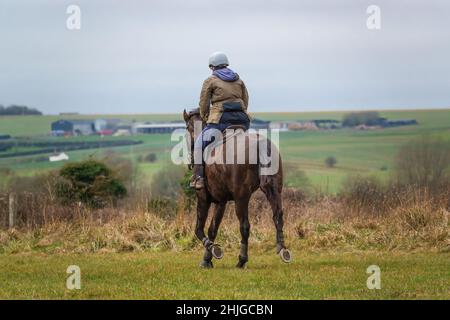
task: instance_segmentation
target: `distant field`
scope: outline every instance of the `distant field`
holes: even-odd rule
[[[0,255],[0,299],[450,299],[450,256],[446,254],[427,253],[415,254],[402,254],[390,252],[318,253],[294,252],[294,263],[284,265],[277,256],[271,252],[251,250],[248,266],[244,271],[234,267],[238,255],[237,251],[227,252],[222,261],[215,261],[215,268],[211,270],[200,269],[197,264],[201,258],[201,252],[154,252],[136,253],[49,255],[41,253],[10,255]],[[78,265],[81,270],[81,290],[66,290],[66,270],[69,265]],[[366,269],[374,264],[381,268],[381,290],[369,290],[366,285],[367,277]]]
[[[56,115],[34,116],[0,116],[0,133],[5,133],[14,136],[27,136],[31,137],[48,135],[50,131],[50,124],[54,121],[61,119],[77,119],[118,118],[126,120],[145,121],[182,121],[182,110],[179,114],[135,114],[133,115],[121,114],[79,115],[62,116]],[[380,115],[392,119],[417,119],[422,127],[449,128],[450,124],[450,109],[444,109],[440,110],[398,110],[380,111]],[[252,113],[253,116],[261,119],[274,121],[289,120],[335,119],[340,121],[347,111],[330,111],[328,112],[303,112],[259,113]]]
[[[417,136],[424,134],[438,135],[450,139],[450,109],[442,110],[425,110],[383,111],[379,114],[389,119],[417,119],[418,125],[368,131],[360,131],[349,129],[319,131],[281,132],[281,151],[284,162],[305,172],[314,189],[324,192],[334,193],[338,191],[346,177],[352,174],[376,175],[382,178],[387,177],[393,168],[396,155],[401,145]],[[61,118],[119,118],[140,121],[164,121],[181,120],[181,114],[150,114],[146,115],[91,115],[63,117],[57,116],[48,116],[0,117],[0,132],[19,137],[29,137],[33,139],[66,139],[70,141],[100,139],[96,137],[53,138],[47,137],[51,122]],[[131,139],[143,141],[142,145],[112,148],[117,152],[134,161],[138,167],[140,180],[149,181],[152,175],[169,162],[171,147],[176,143],[170,141],[170,135],[165,134],[135,136]],[[36,156],[27,156],[18,158],[0,159],[0,169],[8,168],[20,175],[31,175],[60,167],[61,163],[35,162]],[[304,113],[255,113],[254,117],[271,121],[284,120],[341,119],[345,112],[306,112]],[[101,158],[107,150],[99,149],[67,152],[72,160],[80,160],[92,156]],[[137,163],[136,159],[149,153],[156,153],[158,161],[154,163]],[[336,168],[327,168],[323,162],[327,156],[336,156],[337,162]],[[123,139],[121,138],[106,138],[110,139]],[[3,176],[3,182],[7,181]]]

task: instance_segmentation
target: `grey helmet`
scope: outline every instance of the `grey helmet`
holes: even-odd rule
[[[222,52],[216,52],[212,54],[209,59],[209,66],[217,67],[218,66],[224,65],[228,66],[229,65],[229,61],[226,55]]]

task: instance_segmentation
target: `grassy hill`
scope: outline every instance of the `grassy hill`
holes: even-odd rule
[[[283,159],[290,169],[296,168],[304,172],[315,190],[332,193],[337,192],[347,176],[354,174],[375,175],[385,179],[393,169],[396,155],[401,145],[418,136],[425,134],[437,135],[450,139],[450,109],[430,110],[381,111],[380,115],[391,120],[406,119],[416,119],[419,125],[363,131],[348,129],[313,131],[281,132],[280,137],[280,148]],[[51,122],[61,118],[117,118],[140,121],[158,121],[181,120],[181,114],[149,114],[147,115],[97,115],[53,116],[14,116],[0,117],[0,132],[17,137],[28,137],[28,139],[65,139],[71,141],[100,138],[96,137],[51,138],[47,136]],[[116,152],[133,161],[138,168],[140,179],[148,181],[155,172],[170,161],[170,151],[175,142],[171,142],[169,133],[137,136],[131,138],[144,142],[139,145],[113,148]],[[60,167],[61,163],[38,162],[35,155],[27,157],[0,159],[0,175],[7,168],[20,175],[31,175]],[[254,113],[254,117],[270,121],[284,120],[341,119],[346,112],[306,112],[304,113]],[[79,160],[92,156],[101,158],[107,153],[107,149],[69,151],[70,160]],[[155,153],[158,160],[154,163],[137,163],[136,159],[149,153]],[[324,161],[327,156],[333,156],[338,160],[335,168],[327,168]],[[288,184],[301,187],[295,175],[286,172]],[[4,176],[1,180],[6,181]]]

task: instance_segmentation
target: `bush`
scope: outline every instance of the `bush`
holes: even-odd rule
[[[284,182],[284,186],[293,188],[308,193],[312,191],[312,186],[310,181],[306,175],[304,171],[300,170],[296,164],[288,162],[283,163],[283,172],[285,177]]]
[[[153,163],[154,162],[157,160],[156,154],[154,153],[150,153],[146,155],[144,159],[147,162]]]
[[[183,166],[169,165],[164,167],[153,176],[150,188],[151,192],[151,199],[149,203],[149,209],[160,215],[162,217],[166,218],[175,216],[179,199],[183,192],[184,187],[181,185],[185,174]]]
[[[191,188],[190,185],[191,180],[192,176],[192,170],[186,170],[182,179],[180,183],[184,197],[184,209],[189,212],[194,204],[196,200],[196,193],[195,189]]]
[[[428,190],[432,193],[440,192],[440,190],[444,189],[450,185],[450,141],[445,141],[439,138],[433,138],[429,136],[423,136],[404,145],[399,151],[396,162],[396,167],[397,179],[400,184],[411,185],[420,188],[424,188]]]
[[[376,215],[385,212],[388,206],[388,196],[387,189],[376,177],[366,177],[357,175],[348,177],[344,182],[342,189],[340,193],[340,198],[343,202],[346,208],[347,208],[351,211],[358,213],[366,213]]]
[[[153,176],[151,186],[150,185],[151,193],[153,198],[163,198],[176,200],[179,195],[181,194],[182,190],[180,182],[183,178],[184,174],[184,170],[181,166],[169,165],[164,167]]]
[[[130,159],[125,158],[119,153],[112,150],[107,150],[103,156],[101,161],[113,171],[115,175],[115,177],[122,181],[125,185],[128,190],[131,190],[136,184],[137,174],[136,170],[138,169],[136,167]]]
[[[334,156],[330,156],[325,159],[325,164],[328,168],[332,168],[336,166],[337,160]]]
[[[54,177],[50,174],[40,174],[42,175],[28,176],[13,176],[10,181],[8,185],[8,189],[13,192],[18,193],[23,193],[21,192],[30,193],[37,193],[45,191],[45,187]]]
[[[63,179],[57,183],[56,189],[58,198],[65,204],[73,204],[79,202],[93,208],[99,208],[104,207],[109,203],[115,204],[117,200],[126,196],[127,190],[123,183],[107,165],[101,162],[94,160],[81,161],[83,162],[66,164],[59,172],[59,176]]]

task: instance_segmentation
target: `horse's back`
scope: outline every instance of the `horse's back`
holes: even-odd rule
[[[249,197],[263,184],[274,179],[279,180],[279,176],[281,172],[281,167],[277,172],[272,175],[261,176],[261,168],[264,164],[261,161],[260,148],[257,142],[262,139],[266,139],[268,145],[273,146],[268,138],[254,133],[242,132],[226,139],[223,143],[213,147],[214,149],[211,153],[215,159],[211,163],[206,165],[205,170],[208,190],[212,197],[217,201],[223,201],[234,200],[244,197]]]

